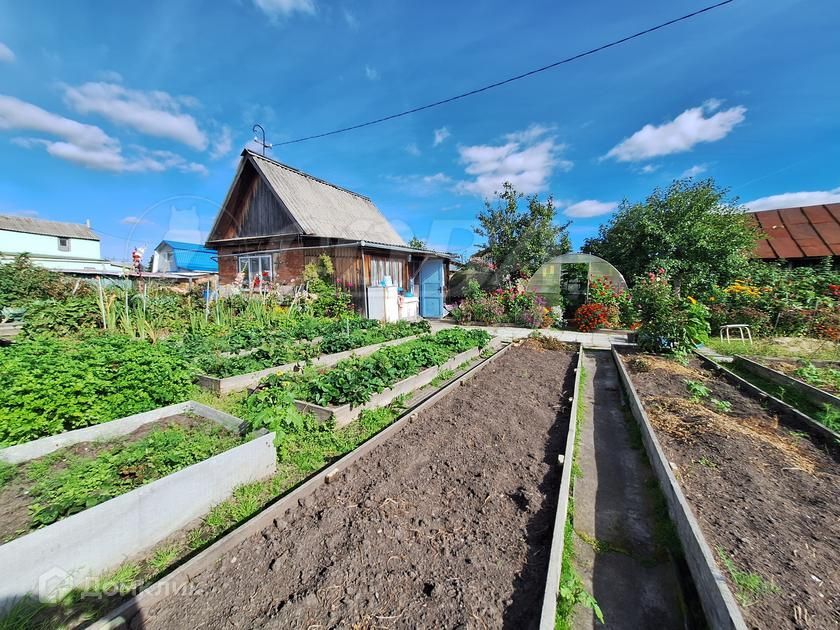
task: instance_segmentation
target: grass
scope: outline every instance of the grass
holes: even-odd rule
[[[793,376],[798,378],[811,385],[829,391],[840,392],[840,370],[829,366],[821,367],[809,363],[793,371]]]
[[[820,406],[807,396],[791,388],[786,388],[740,367],[734,362],[728,369],[765,392],[779,399],[835,432],[840,432],[840,410],[827,404]]]
[[[740,570],[731,557],[722,548],[717,547],[718,556],[735,586],[735,596],[742,607],[749,607],[757,603],[764,598],[780,592],[779,587],[772,582],[769,582],[757,573]]]
[[[748,341],[740,341],[722,342],[718,339],[712,338],[706,342],[706,346],[723,355],[735,355],[795,358],[808,358],[814,360],[840,360],[840,345],[829,341],[817,340],[819,344],[815,350],[803,352],[802,349],[775,342],[771,339],[756,338],[751,345]]]
[[[19,468],[13,464],[11,464],[0,460],[0,490],[9,482],[16,477]]]
[[[555,630],[571,630],[575,608],[580,605],[592,610],[598,620],[603,624],[604,620],[603,614],[595,598],[585,589],[582,579],[575,566],[574,537],[574,507],[573,490],[575,479],[581,477],[581,471],[577,463],[581,435],[580,431],[584,418],[585,412],[583,394],[586,375],[585,369],[581,365],[578,393],[578,401],[575,420],[576,430],[567,515],[564,531],[564,542],[561,563],[561,573],[555,620]]]

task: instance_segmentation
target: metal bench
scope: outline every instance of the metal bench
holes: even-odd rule
[[[740,340],[744,341],[748,340],[752,345],[752,338],[749,325],[743,324],[733,324],[721,326],[719,332],[721,341],[724,341],[724,332],[726,335],[726,341],[731,343],[731,332],[734,330],[740,334]],[[744,336],[746,331],[746,337]]]

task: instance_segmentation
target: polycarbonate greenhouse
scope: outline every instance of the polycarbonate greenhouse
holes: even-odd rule
[[[627,283],[619,271],[610,263],[596,256],[582,253],[569,253],[554,258],[545,263],[534,273],[528,284],[528,289],[542,296],[550,306],[565,304],[567,308],[584,302],[588,294],[590,283],[597,278],[607,278],[617,289],[627,289]]]

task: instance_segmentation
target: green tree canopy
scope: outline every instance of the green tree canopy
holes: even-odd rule
[[[625,200],[608,223],[600,227],[599,236],[586,240],[582,251],[602,257],[619,269],[626,277],[631,278],[661,267],[673,277],[675,291],[679,294],[681,289],[694,292],[727,282],[738,274],[750,257],[761,232],[734,199],[729,198],[727,189],[721,188],[711,179],[696,182],[690,179],[675,180],[666,190],[658,188],[642,203],[630,203]]]
[[[495,266],[499,278],[503,280],[529,277],[545,262],[553,257],[570,251],[571,247],[568,232],[569,222],[559,225],[555,223],[556,211],[551,195],[542,203],[536,194],[526,197],[516,191],[511,183],[505,182],[502,191],[494,193],[494,199],[485,201],[485,208],[478,215],[479,226],[475,228],[476,233],[487,239],[478,254],[485,257]],[[520,202],[525,200],[524,207],[520,208]]]
[[[426,249],[426,242],[419,238],[414,234],[408,243],[409,247],[417,249]]]

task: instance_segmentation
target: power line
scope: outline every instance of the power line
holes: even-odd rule
[[[275,147],[293,144],[334,135],[366,127],[388,121],[449,103],[490,90],[580,59],[638,38],[729,4],[736,0],[722,0],[724,1],[706,7],[611,42],[552,63],[500,81],[463,93],[441,100],[366,122],[322,133],[316,134],[274,144]]]

